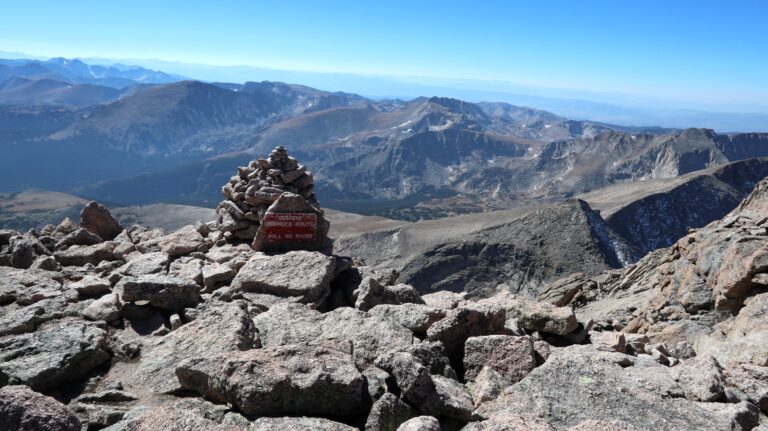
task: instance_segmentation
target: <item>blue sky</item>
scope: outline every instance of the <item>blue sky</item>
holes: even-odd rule
[[[743,111],[768,111],[768,1],[525,1],[230,1],[204,2],[135,0],[128,2],[67,0],[4,2],[0,26],[0,51],[15,51],[44,56],[131,58],[150,58],[217,65],[244,65],[297,70],[499,81],[525,85],[609,92],[694,102],[714,106],[739,106]]]

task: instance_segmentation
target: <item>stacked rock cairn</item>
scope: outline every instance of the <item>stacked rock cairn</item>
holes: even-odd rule
[[[323,214],[313,190],[313,175],[293,157],[289,156],[285,148],[278,145],[266,159],[262,158],[250,162],[247,167],[239,167],[237,175],[233,176],[221,189],[225,199],[217,207],[219,227],[224,233],[224,237],[230,241],[252,241],[256,235],[267,210],[283,193],[288,192],[301,196],[313,208]]]

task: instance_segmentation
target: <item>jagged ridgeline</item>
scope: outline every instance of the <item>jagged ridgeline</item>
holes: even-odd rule
[[[535,263],[531,274],[558,275],[570,259],[587,272],[523,286],[522,266],[512,265],[485,278],[464,270],[477,256],[463,253],[459,243],[442,244],[428,257],[436,257],[432,270],[407,265],[403,273],[383,265],[368,266],[362,259],[315,250],[255,250],[260,244],[297,238],[282,236],[306,229],[304,214],[323,215],[306,186],[293,185],[308,174],[279,147],[267,158],[241,169],[224,187],[225,199],[215,220],[201,222],[170,232],[120,224],[104,206],[92,201],[81,211],[79,224],[69,219],[28,232],[0,230],[0,429],[71,430],[271,430],[275,429],[346,430],[748,430],[765,425],[768,399],[768,179],[758,183],[754,191],[729,214],[619,270],[602,268],[610,262],[621,265],[633,246],[619,243],[613,229],[583,201],[573,200],[479,231],[487,249],[478,256],[493,258],[492,251]],[[528,232],[528,248],[502,247],[508,237]],[[551,235],[547,230],[557,223],[569,232]],[[462,281],[447,277],[451,260]],[[429,279],[427,291],[412,285]],[[570,256],[549,264],[553,255]],[[460,289],[462,282],[477,289]]]

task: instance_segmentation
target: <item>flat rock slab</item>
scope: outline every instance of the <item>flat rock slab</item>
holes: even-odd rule
[[[294,251],[279,255],[271,256],[263,254],[257,254],[250,258],[244,267],[243,266],[230,284],[233,289],[245,292],[262,293],[285,297],[299,297],[303,303],[310,303],[320,301],[330,293],[330,283],[334,275],[335,259],[317,252],[299,251]]]
[[[320,345],[333,348],[352,354],[360,369],[364,369],[373,362],[376,357],[390,350],[406,348],[414,343],[414,337],[411,331],[389,319],[370,315],[364,312],[344,307],[322,314],[302,304],[278,304],[253,319],[258,330],[261,343],[264,347],[298,344]]]
[[[0,384],[24,384],[36,389],[44,389],[81,378],[94,368],[110,359],[107,349],[107,333],[97,325],[74,319],[64,319],[48,323],[33,333],[7,336],[0,339]]]
[[[200,300],[200,286],[189,280],[175,277],[158,275],[145,275],[135,278],[127,278],[120,281],[115,289],[122,292],[122,301],[127,302],[133,302],[143,300],[149,301],[152,306],[173,311],[178,311],[188,307],[194,307]]]
[[[54,278],[56,274],[48,271],[40,270],[25,270],[2,266],[0,266],[0,304],[3,304],[15,301],[22,305],[27,305],[48,298],[59,296],[63,293],[62,284],[59,278]]]
[[[327,419],[322,418],[302,417],[262,417],[247,425],[249,431],[267,431],[280,430],[303,431],[356,431],[357,428]]]
[[[296,345],[257,349],[217,356],[200,357],[187,360],[178,365],[176,373],[183,388],[195,391],[215,401],[232,403],[243,414],[271,415],[288,414],[311,415],[349,415],[361,412],[365,387],[364,377],[357,369],[351,356],[336,350],[319,347]]]
[[[143,352],[137,369],[128,375],[118,375],[117,368],[115,374],[108,375],[110,381],[123,381],[127,387],[150,391],[157,394],[177,392],[181,387],[175,373],[177,365],[186,359],[198,356],[216,355],[258,347],[254,325],[243,303],[234,303],[225,303],[206,309],[199,314],[194,321],[185,324],[158,340],[148,343]]]

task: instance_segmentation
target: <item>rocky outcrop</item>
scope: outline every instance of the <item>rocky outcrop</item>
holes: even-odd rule
[[[761,346],[766,345],[766,332],[760,323],[764,312],[766,284],[762,282],[762,274],[768,272],[768,234],[766,228],[766,216],[762,213],[766,184],[764,179],[747,200],[725,218],[693,232],[678,241],[674,246],[651,253],[636,264],[617,272],[609,272],[597,277],[571,299],[570,304],[576,306],[578,315],[593,319],[599,328],[616,329],[647,334],[652,341],[665,343],[669,350],[686,349],[713,356],[722,364],[748,362],[763,366],[768,365],[768,353]]]
[[[359,412],[362,408],[364,381],[351,356],[339,351],[320,347],[298,346],[266,347],[265,348],[233,353],[221,356],[191,358],[181,363],[176,370],[181,386],[199,393],[215,401],[233,403],[243,414],[273,415],[282,414],[348,415]]]
[[[91,200],[83,209],[80,215],[80,224],[82,228],[104,240],[112,240],[122,232],[123,228],[104,206]]]

